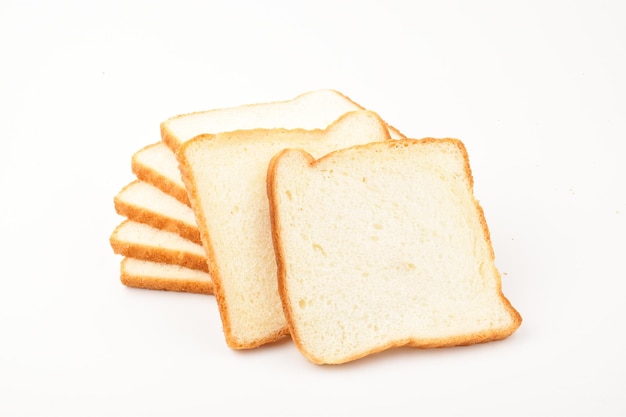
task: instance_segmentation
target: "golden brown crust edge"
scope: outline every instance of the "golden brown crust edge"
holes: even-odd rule
[[[178,139],[172,132],[168,125],[169,121],[173,118],[170,118],[160,124],[160,132],[163,143],[171,150],[175,153],[177,153],[179,149],[182,144]],[[185,115],[175,116],[176,117],[180,117]]]
[[[209,281],[200,281],[173,279],[165,279],[148,275],[143,276],[127,273],[125,270],[124,265],[126,258],[121,261],[120,270],[120,280],[123,285],[130,287],[143,289],[193,293],[200,294],[213,295],[213,283]]]
[[[179,148],[183,145],[177,136],[173,134],[169,126],[171,120],[187,116],[210,112],[224,109],[220,108],[216,108],[209,110],[185,113],[171,117],[164,121],[160,125],[160,132],[162,140],[173,152],[178,153]],[[299,100],[302,97],[311,94],[323,91],[329,91],[345,99],[361,110],[369,110],[364,107],[349,97],[335,89],[328,88],[326,89],[321,89],[313,90],[300,94],[292,99],[284,100],[278,100],[271,102],[263,102],[246,104],[229,108],[233,109],[240,108],[247,108],[262,105],[285,104]],[[399,138],[406,138],[406,136],[393,126],[384,121],[384,123],[388,130],[395,133]],[[220,132],[206,132],[209,134],[215,134]]]
[[[115,196],[114,199],[114,205],[115,209],[118,214],[136,222],[143,223],[162,230],[175,233],[186,239],[191,241],[197,244],[201,244],[200,234],[198,228],[168,217],[164,216],[160,213],[151,211],[145,208],[136,206],[125,202]],[[132,182],[127,187],[133,184]]]
[[[202,243],[206,256],[206,265],[213,282],[213,292],[216,298],[218,308],[227,345],[236,349],[237,345],[235,340],[233,340],[229,316],[229,312],[223,297],[221,275],[215,259],[215,255],[211,239],[207,231],[207,221],[200,206],[200,200],[195,183],[191,178],[192,174],[189,169],[189,163],[186,154],[187,150],[198,142],[205,140],[210,140],[214,135],[205,134],[201,135],[182,144],[175,153],[179,164],[179,169],[181,173],[181,177],[187,191],[191,207],[195,215]],[[164,126],[162,125],[162,133]]]
[[[394,348],[407,347],[418,349],[434,349],[458,347],[469,346],[502,340],[509,336],[516,328],[509,332],[495,333],[491,331],[474,333],[456,337],[444,338],[422,339],[406,339],[394,341],[379,346],[342,359],[337,361],[330,361],[317,357],[304,349],[300,352],[311,362],[317,365],[339,365],[351,362],[368,356],[377,354]]]
[[[163,176],[159,173],[136,162],[132,163],[132,171],[138,179],[154,186],[167,194],[172,196],[185,205],[190,206],[190,204],[186,189],[180,187],[179,185]]]
[[[206,258],[192,253],[179,251],[127,242],[117,239],[116,232],[126,221],[116,227],[109,240],[114,253],[128,257],[143,260],[177,265],[205,272],[208,272]]]
[[[300,352],[304,353],[306,350],[303,345],[298,333],[298,329],[293,317],[293,313],[288,298],[286,284],[286,265],[281,236],[278,231],[280,223],[280,217],[277,209],[275,196],[276,190],[275,175],[277,162],[283,154],[291,151],[286,149],[273,156],[268,165],[268,173],[266,177],[266,186],[269,204],[269,209],[271,229],[271,234],[277,266],[277,277],[278,291],[285,317],[288,324],[289,333],[294,343]],[[315,160],[309,153],[302,151],[309,161],[309,165],[313,164]],[[308,359],[315,363],[313,358]]]
[[[416,339],[410,338],[391,342],[335,362],[330,362],[311,354],[302,344],[287,295],[285,268],[285,262],[280,235],[277,231],[280,221],[275,202],[275,184],[273,180],[277,162],[281,155],[290,150],[284,150],[273,157],[268,168],[268,174],[266,179],[268,198],[270,205],[270,218],[273,241],[278,269],[278,283],[279,293],[292,338],[301,353],[311,362],[317,365],[337,365],[349,362],[393,348],[405,346],[424,349],[431,348],[440,348],[472,345],[505,339],[517,330],[522,322],[521,316],[504,295],[502,291],[501,275],[495,266],[495,257],[489,232],[483,210],[473,192],[473,180],[467,151],[462,141],[452,138],[429,138],[419,139],[403,139],[396,141],[388,142],[389,146],[401,146],[403,141],[408,145],[443,141],[454,144],[461,152],[464,162],[464,170],[467,176],[472,197],[489,250],[491,263],[494,267],[494,275],[497,280],[498,295],[508,313],[513,321],[509,327],[501,329],[488,329],[484,331],[448,338]],[[312,168],[323,160],[343,150],[339,150],[326,155],[316,160],[306,152],[302,151],[309,161],[308,166]],[[366,144],[353,147],[367,147],[373,144]]]
[[[302,96],[310,93],[310,92],[301,94],[295,98],[286,100],[279,100],[271,102],[266,102],[252,103],[235,106],[220,108],[216,108],[207,110],[184,113],[171,117],[161,123],[160,126],[161,139],[174,153],[178,155],[180,148],[187,142],[193,140],[193,138],[182,142],[171,130],[169,127],[169,123],[173,120],[189,116],[229,109],[243,109],[261,105],[284,104],[295,101]],[[206,132],[204,133],[197,136],[213,135],[220,132]]]

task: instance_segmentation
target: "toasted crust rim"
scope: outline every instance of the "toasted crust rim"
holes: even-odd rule
[[[201,294],[212,295],[214,290],[212,281],[202,281],[170,278],[166,278],[150,275],[146,275],[132,274],[126,271],[125,264],[128,260],[128,257],[121,260],[120,271],[120,280],[123,285],[130,287],[143,289],[182,292]]]

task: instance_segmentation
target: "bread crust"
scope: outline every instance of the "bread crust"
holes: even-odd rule
[[[445,138],[441,139],[428,137],[421,139],[404,139],[386,142],[386,146],[393,147],[404,146],[418,146],[429,143],[448,144],[456,147],[463,157],[463,169],[469,183],[472,199],[485,240],[489,250],[489,264],[492,269],[493,276],[497,279],[497,295],[511,318],[511,324],[507,328],[492,329],[444,338],[409,338],[387,342],[373,348],[336,360],[330,360],[326,358],[316,356],[310,352],[300,336],[297,321],[288,294],[285,251],[280,232],[281,223],[280,214],[276,201],[276,184],[274,180],[278,162],[284,154],[294,150],[284,150],[276,155],[272,159],[268,167],[267,188],[270,210],[270,220],[272,227],[272,239],[276,254],[279,295],[281,299],[285,316],[289,325],[291,337],[302,354],[311,362],[318,365],[335,365],[350,362],[392,348],[405,346],[423,349],[432,348],[439,348],[470,345],[505,339],[518,329],[522,322],[522,317],[502,292],[501,276],[495,265],[495,257],[489,231],[483,210],[473,193],[473,179],[467,151],[462,141],[452,138]],[[316,160],[309,154],[299,149],[303,159],[309,168],[314,168],[343,150],[332,152]],[[363,148],[375,146],[385,146],[377,143],[357,145],[351,148]]]
[[[114,205],[116,212],[120,215],[137,222],[147,224],[155,228],[179,234],[182,237],[200,245],[201,243],[200,233],[196,225],[192,226],[173,218],[165,216],[161,213],[150,210],[144,207],[139,207],[124,201],[119,197],[124,191],[139,181],[133,181],[122,189],[114,198]]]
[[[300,351],[310,361],[317,364],[321,363],[320,359],[309,355],[298,333],[297,323],[295,321],[286,285],[286,262],[283,241],[279,232],[281,223],[280,214],[276,202],[276,184],[274,181],[277,163],[281,156],[291,150],[285,149],[274,156],[270,161],[268,165],[268,173],[266,177],[266,185],[268,197],[271,229],[271,234],[277,265],[277,282],[279,295],[291,338]],[[307,160],[307,164],[310,168],[315,162],[315,158],[305,151],[301,151],[302,156]]]
[[[172,150],[177,153],[179,148],[182,144],[180,140],[172,131],[169,126],[169,124],[172,120],[190,116],[222,110],[225,109],[211,109],[211,110],[192,112],[182,114],[174,116],[165,121],[160,124],[160,130],[162,141]],[[269,105],[286,104],[298,101],[305,96],[321,92],[329,92],[338,95],[351,103],[355,106],[355,110],[368,110],[344,94],[334,89],[320,89],[303,93],[289,100],[276,101],[264,103],[247,104],[230,108],[231,109],[243,109],[263,105]],[[384,122],[387,128],[392,134],[393,138],[405,138],[407,137],[396,128],[386,122]],[[205,132],[212,134],[221,132]]]
[[[122,284],[130,287],[143,289],[182,292],[212,295],[214,290],[212,281],[204,281],[177,279],[168,279],[151,275],[145,275],[131,274],[125,267],[125,263],[129,260],[125,258],[121,260],[120,271],[120,280]]]
[[[385,121],[383,121],[390,133],[393,139],[406,139],[407,137],[395,127]],[[367,110],[367,109],[346,95],[336,90],[330,89],[327,91],[332,91],[346,99],[351,102],[356,106],[363,110]]]
[[[153,185],[162,191],[172,196],[185,205],[190,206],[190,204],[186,189],[150,167],[143,165],[138,159],[137,155],[144,150],[156,145],[155,143],[144,147],[134,154],[131,159],[131,168],[136,177],[140,180]]]
[[[192,269],[208,272],[206,258],[190,252],[173,250],[166,248],[144,245],[132,242],[128,242],[118,239],[117,235],[117,231],[124,226],[127,220],[118,225],[110,237],[110,245],[115,253],[126,257],[162,263],[178,265]]]

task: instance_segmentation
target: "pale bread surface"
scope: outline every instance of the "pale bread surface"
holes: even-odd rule
[[[272,242],[266,186],[266,174],[269,161],[280,150],[291,147],[303,148],[317,156],[355,144],[391,140],[386,125],[375,113],[368,111],[356,111],[345,114],[325,130],[311,130],[259,129],[212,135],[203,135],[185,143],[179,151],[180,169],[189,194],[208,259],[209,272],[214,281],[216,297],[228,346],[237,349],[253,348],[278,339],[289,333],[278,293],[275,258]]]
[[[396,346],[406,345],[424,348],[471,344],[506,338],[520,326],[521,317],[504,296],[483,211],[473,194],[473,182],[466,150],[461,141],[450,139],[425,139],[376,143],[335,152],[318,160],[301,150],[285,150],[272,159],[268,174],[268,191],[278,267],[279,291],[293,339],[306,358],[317,364],[335,364],[347,362]]]

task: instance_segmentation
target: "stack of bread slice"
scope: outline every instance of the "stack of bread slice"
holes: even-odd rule
[[[303,94],[291,100],[211,110],[172,117],[161,124],[161,141],[144,147],[132,156],[132,169],[138,179],[123,187],[114,199],[116,212],[125,218],[109,238],[115,253],[122,255],[121,280],[125,285],[142,288],[215,294],[227,346],[236,349],[252,349],[290,335],[304,356],[316,364],[340,364],[395,346],[438,347],[470,344],[506,338],[518,328],[522,319],[503,294],[484,214],[473,194],[473,181],[465,146],[457,139],[409,139],[374,113],[334,90],[321,90]]]
[[[111,234],[110,243],[115,253],[124,257],[121,263],[120,277],[123,284],[139,288],[213,294],[213,281],[208,273],[207,260],[187,190],[180,174],[177,153],[181,145],[199,135],[241,130],[266,129],[324,129],[347,112],[364,111],[363,107],[335,90],[316,90],[285,101],[249,104],[228,108],[222,108],[175,116],[161,124],[161,140],[139,149],[131,158],[131,166],[136,180],[124,186],[114,198],[116,212],[126,218]],[[396,139],[404,136],[390,125],[388,131]]]
[[[185,188],[181,180],[175,153],[162,142],[146,145],[132,156],[131,167],[137,179],[124,186],[114,198],[114,206],[117,213],[125,218],[115,229],[110,237],[110,243],[115,253],[124,256],[120,266],[120,277],[123,284],[133,287],[149,289],[213,294],[213,282],[208,272],[206,257],[193,211],[190,207]]]

